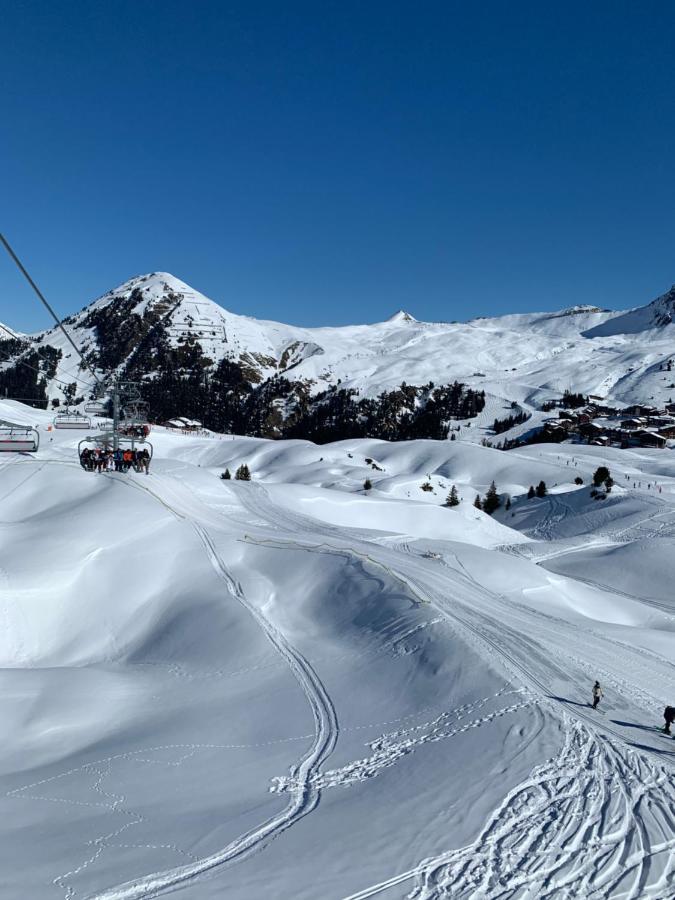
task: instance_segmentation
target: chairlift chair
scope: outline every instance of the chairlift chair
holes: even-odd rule
[[[142,442],[146,439],[150,432],[151,428],[149,424],[144,422],[124,421],[118,426],[118,434],[131,439],[132,438],[138,442]]]
[[[102,434],[88,436],[79,441],[78,446],[78,457],[81,457],[82,452],[85,447],[89,446],[93,449],[98,448],[104,450],[112,449],[113,445],[113,432],[106,432]],[[119,436],[118,434],[118,447],[123,450],[127,449],[131,450],[140,448],[147,449],[152,461],[154,450],[153,446],[148,440]]]
[[[123,418],[136,424],[147,422],[148,416],[148,411],[149,407],[147,402],[141,399],[134,398],[126,402],[122,408]]]
[[[53,426],[57,429],[87,429],[91,428],[91,420],[88,416],[66,409],[55,416],[53,420]]]
[[[37,452],[39,445],[39,434],[36,428],[29,426],[0,421],[0,452]]]
[[[86,403],[84,407],[85,413],[96,416],[100,416],[105,415],[107,406],[106,402],[98,400],[94,400]]]

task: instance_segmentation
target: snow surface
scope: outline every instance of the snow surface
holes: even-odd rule
[[[174,894],[187,898],[502,898],[671,898],[674,892],[675,802],[672,740],[657,732],[664,704],[674,701],[672,573],[675,532],[675,467],[669,452],[541,445],[507,453],[459,442],[345,441],[328,445],[153,431],[154,457],[150,475],[86,474],[76,460],[77,435],[49,430],[51,415],[0,400],[0,418],[39,425],[41,451],[0,457],[0,714],[4,727],[0,756],[0,866],[3,898],[125,900]],[[494,478],[514,504],[490,518],[470,505]],[[605,462],[618,484],[605,501],[590,499],[589,476]],[[246,461],[254,481],[224,481],[218,476]],[[597,676],[606,692],[599,712],[589,710],[590,687]],[[527,501],[526,489],[543,478],[552,489],[548,497]],[[457,510],[441,506],[452,483],[464,498]]]

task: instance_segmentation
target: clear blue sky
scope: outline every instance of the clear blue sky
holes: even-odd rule
[[[675,6],[666,2],[418,2],[330,0],[257,2],[142,0],[17,0],[3,4],[0,50],[1,227],[57,309],[66,315],[136,273],[168,269],[235,312],[309,325],[380,320],[402,306],[423,319],[457,319],[591,302],[618,308],[645,303],[675,282]],[[0,319],[26,331],[47,325],[46,318],[5,257],[0,260]]]

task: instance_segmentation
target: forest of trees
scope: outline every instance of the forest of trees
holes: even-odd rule
[[[180,415],[198,419],[214,430],[262,437],[301,438],[323,443],[346,438],[373,437],[388,440],[411,440],[416,438],[447,439],[451,419],[473,417],[484,407],[484,392],[476,392],[459,383],[438,387],[405,385],[374,398],[361,397],[355,390],[334,386],[312,397],[304,383],[276,376],[254,386],[245,379],[240,367],[228,360],[223,360],[212,373],[200,366],[182,374],[176,371],[162,371],[155,378],[142,382],[142,393],[152,409],[154,418],[161,421]]]
[[[436,386],[431,382],[421,386],[403,384],[376,397],[363,397],[355,390],[335,385],[311,397],[308,383],[278,375],[263,380],[253,361],[223,359],[217,366],[204,352],[201,343],[188,333],[171,341],[165,322],[180,297],[169,294],[164,303],[141,313],[135,311],[144,297],[137,287],[128,298],[89,311],[80,324],[97,334],[97,344],[83,349],[88,363],[100,370],[116,370],[122,379],[139,382],[142,396],[149,406],[152,420],[160,422],[179,416],[197,419],[213,430],[273,438],[304,438],[320,443],[346,438],[373,437],[388,440],[447,439],[452,420],[474,418],[485,406],[485,394],[458,382]],[[41,374],[19,365],[0,371],[0,391],[10,396],[33,397],[46,404],[46,381],[53,376],[60,352],[45,345],[39,353],[30,349],[26,358]],[[6,341],[5,357],[24,349],[20,342]],[[275,360],[256,360],[262,364]]]
[[[516,425],[526,422],[531,417],[530,414],[524,411],[520,411],[501,419],[495,418],[493,425],[493,430],[496,435],[504,432]]]
[[[16,361],[5,368],[0,369],[0,395],[19,400],[34,407],[46,409],[48,401],[47,393],[48,381],[55,375],[57,364],[61,356],[61,351],[47,345],[40,347],[39,351],[20,339],[0,340],[0,363],[9,357],[20,355],[21,362]]]

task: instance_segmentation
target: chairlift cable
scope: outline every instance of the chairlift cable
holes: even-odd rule
[[[10,256],[56,323],[81,360],[83,365],[93,376],[96,382],[104,387],[106,383],[100,378],[85,359],[80,350],[66,330],[63,324],[21,262],[3,234],[0,232],[0,240]],[[119,393],[120,383],[118,378],[114,376],[113,385],[113,425],[114,446],[116,450],[119,439],[117,431],[119,423]],[[28,367],[42,375],[40,371],[19,360],[15,361]],[[53,378],[57,383],[67,384],[59,379]]]
[[[0,360],[11,363],[15,365],[22,365],[41,376],[43,378],[47,380],[48,376],[39,369],[34,367],[20,359],[16,359],[10,356],[5,356],[4,354],[0,354]],[[56,382],[66,387],[70,387],[70,383],[65,382],[59,379],[54,376],[51,380]]]
[[[65,374],[73,378],[77,381],[86,386],[88,390],[92,390],[90,384],[80,377],[69,371],[65,371]],[[19,352],[31,352],[31,350],[38,354],[41,358],[48,362],[52,362],[52,360],[47,360],[46,357],[40,355],[41,347],[27,345],[25,350]],[[23,338],[19,337],[4,325],[0,322],[0,328],[10,335],[12,339],[20,341],[24,340]],[[20,360],[16,360],[17,363]]]
[[[42,303],[46,308],[68,341],[81,359],[83,364],[91,373],[100,385],[102,382],[84,358],[81,352],[70,335],[69,335],[61,321],[31,277],[2,233],[0,233],[0,240],[9,254],[32,288]]]

